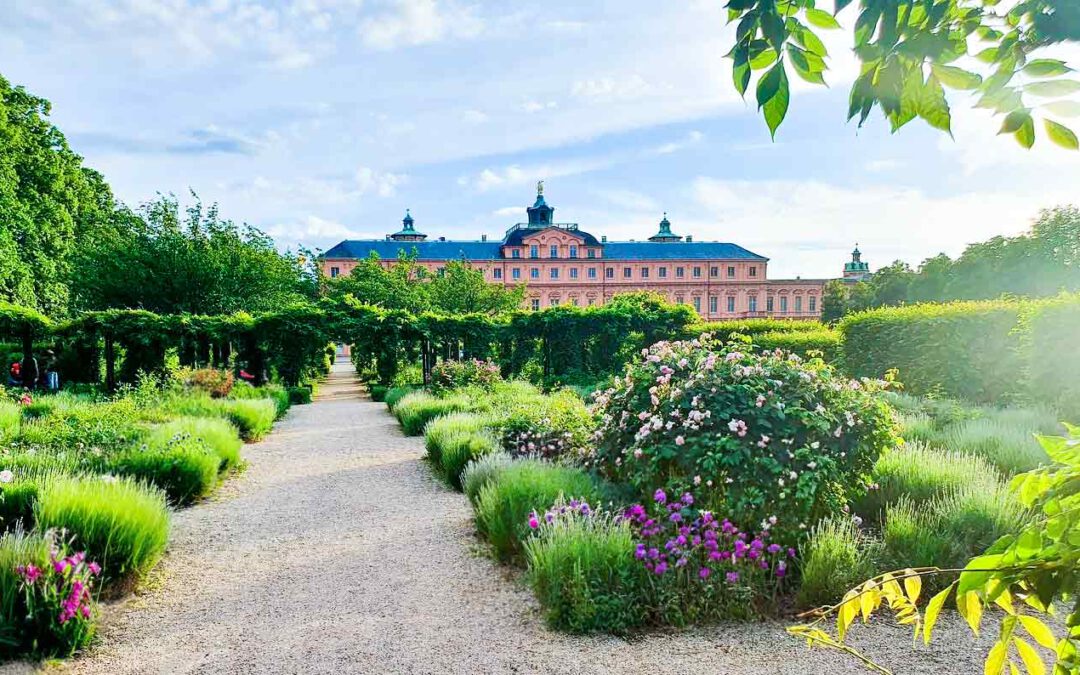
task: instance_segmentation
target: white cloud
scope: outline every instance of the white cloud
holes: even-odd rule
[[[683,139],[670,142],[660,145],[653,149],[653,153],[662,155],[674,153],[699,143],[704,139],[704,135],[700,131],[692,130]]]
[[[274,237],[280,248],[293,247],[321,242],[334,242],[347,239],[377,239],[383,237],[385,233],[357,229],[337,221],[314,215],[308,215],[295,221],[284,223],[277,223],[266,228],[266,232]]]
[[[899,161],[891,159],[878,159],[876,160],[872,160],[866,163],[865,168],[867,171],[876,173],[881,172],[893,171],[902,165]]]
[[[379,171],[366,167],[360,167],[355,174],[357,196],[361,196],[372,192],[381,197],[388,197],[394,195],[397,187],[407,180],[406,175]]]
[[[626,76],[601,78],[575,81],[570,91],[574,96],[587,99],[603,101],[637,99],[645,97],[657,92],[658,88],[654,86],[638,73],[634,73]]]
[[[632,190],[620,189],[603,189],[595,191],[598,196],[611,203],[626,210],[658,213],[662,210],[656,200],[649,196]]]
[[[464,187],[469,187],[482,193],[496,188],[515,187],[547,179],[583,174],[609,167],[616,161],[613,157],[596,157],[592,158],[547,163],[529,166],[514,164],[499,168],[486,168],[474,175],[458,177],[458,184]]]
[[[385,50],[406,46],[413,46],[436,42],[449,38],[473,38],[484,29],[484,23],[470,7],[463,7],[451,2],[435,0],[394,0],[384,12],[362,21],[359,27],[359,34],[365,45],[372,49]]]
[[[519,215],[523,213],[525,209],[523,206],[511,206],[507,207],[502,207],[497,209],[492,212],[492,215],[500,218]]]
[[[462,114],[462,118],[466,123],[473,124],[481,124],[489,120],[489,115],[479,110],[471,109],[463,112]]]
[[[319,206],[347,204],[365,196],[372,195],[383,198],[390,197],[396,193],[397,188],[408,180],[408,175],[377,170],[367,167],[358,167],[351,177],[323,177],[293,176],[282,179],[258,176],[245,183],[222,184],[222,189],[247,199],[300,206]]]
[[[557,101],[551,100],[545,102],[533,100],[529,100],[522,104],[521,109],[528,113],[534,113],[550,109],[554,109],[558,107]]]

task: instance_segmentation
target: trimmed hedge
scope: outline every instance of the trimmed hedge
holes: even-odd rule
[[[754,336],[767,333],[813,332],[822,330],[826,327],[818,321],[797,320],[793,319],[756,318],[740,320],[696,323],[687,327],[685,331],[685,339],[691,339],[705,333],[710,333],[718,340],[726,342],[735,334]]]
[[[1040,304],[1023,319],[1024,343],[1028,356],[1028,373],[1027,385],[1033,396],[1059,408],[1068,419],[1080,419],[1080,356],[1076,347],[1080,338],[1080,299],[1076,296],[1063,296]]]
[[[829,362],[834,362],[839,357],[841,348],[841,336],[839,332],[823,327],[812,330],[772,331],[754,335],[752,339],[755,345],[764,349],[781,349],[795,353],[805,358],[809,356],[811,352],[820,352],[823,359]]]
[[[857,377],[880,377],[889,369],[897,369],[899,379],[909,392],[917,394],[941,394],[978,402],[999,402],[1016,396],[1025,368],[1025,361],[1019,350],[1018,338],[1015,332],[1024,304],[1011,301],[984,301],[917,305],[869,310],[847,316],[838,324],[842,336],[842,357],[845,370]]]

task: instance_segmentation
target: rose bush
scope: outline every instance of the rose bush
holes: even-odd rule
[[[474,386],[489,389],[502,380],[500,373],[499,366],[494,362],[475,359],[458,361],[454,360],[445,360],[440,362],[433,367],[431,389],[436,393],[469,386]]]
[[[822,516],[840,510],[867,486],[869,472],[881,451],[897,443],[892,411],[878,393],[888,385],[884,381],[844,379],[820,359],[806,360],[782,350],[757,351],[746,340],[720,344],[706,334],[687,342],[660,342],[645,350],[607,390],[594,394],[594,410],[600,421],[594,455],[587,460],[601,475],[616,482],[630,484],[645,498],[659,489],[677,493],[696,490],[704,508],[731,515],[740,528],[759,528],[763,522],[776,523],[772,530],[788,533],[804,530]]]

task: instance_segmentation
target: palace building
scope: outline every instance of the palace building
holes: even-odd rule
[[[510,286],[526,284],[526,308],[536,310],[560,305],[589,306],[605,303],[617,294],[634,291],[656,291],[673,302],[690,304],[704,319],[715,320],[758,317],[819,319],[824,279],[768,279],[767,270],[769,259],[733,243],[698,241],[674,233],[666,213],[656,233],[642,241],[609,241],[580,229],[579,224],[554,222],[554,208],[546,204],[541,181],[534,204],[526,209],[527,221],[510,227],[501,240],[489,241],[485,234],[479,241],[432,239],[417,230],[414,218],[407,211],[401,230],[381,240],[344,240],[325,253],[321,262],[326,276],[347,275],[362,260],[374,253],[388,266],[396,262],[400,254],[416,254],[417,264],[436,274],[451,260],[463,260],[483,272],[488,282]]]

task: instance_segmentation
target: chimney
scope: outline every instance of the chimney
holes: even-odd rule
[[[601,240],[602,243],[607,243],[607,237],[606,235],[602,235]]]
[[[390,234],[386,234],[385,237],[386,240],[391,240],[391,236]]]
[[[441,242],[445,242],[446,240],[445,236],[441,236],[437,239]]]
[[[693,240],[691,235],[687,235],[685,238],[685,240],[687,243],[691,243]]]
[[[487,236],[486,234],[482,234],[481,236],[481,240],[482,242],[486,242],[487,240]]]

